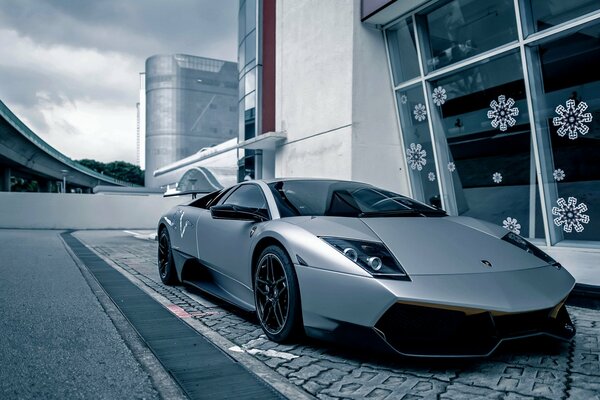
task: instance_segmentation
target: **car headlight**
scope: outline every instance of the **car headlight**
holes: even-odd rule
[[[322,239],[347,257],[374,277],[394,279],[402,279],[409,280],[408,276],[400,264],[395,259],[386,247],[382,243],[344,239],[331,237],[320,237]]]
[[[501,239],[522,249],[523,250],[537,257],[545,262],[558,268],[562,267],[560,263],[559,263],[550,256],[538,248],[534,245],[523,238],[519,235],[512,232],[509,232]]]

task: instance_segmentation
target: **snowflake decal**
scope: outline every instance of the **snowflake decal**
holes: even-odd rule
[[[434,180],[435,182],[436,177],[434,172],[429,172],[428,177],[429,181],[433,182]]]
[[[443,87],[439,86],[433,90],[432,97],[433,102],[438,106],[440,106],[445,103],[447,99],[447,95],[446,91]]]
[[[408,162],[411,169],[421,171],[424,165],[426,165],[426,151],[422,148],[421,144],[411,143],[409,148],[407,150]]]
[[[424,121],[426,118],[427,113],[426,110],[425,106],[423,104],[419,103],[414,108],[414,118],[418,121]]]
[[[455,163],[453,162],[449,162],[447,166],[447,167],[450,172],[454,172],[456,169]]]
[[[574,227],[576,232],[582,232],[584,229],[582,223],[588,224],[590,219],[588,215],[582,214],[588,210],[587,206],[583,203],[577,204],[577,199],[573,197],[568,197],[568,202],[562,197],[557,200],[558,207],[552,207],[552,215],[558,216],[554,220],[555,225],[559,226],[563,225],[563,230],[568,233],[571,233]]]
[[[406,104],[408,100],[406,95],[402,95],[400,98],[400,100],[402,104]]]
[[[584,135],[589,132],[589,128],[584,122],[592,122],[592,113],[583,113],[588,107],[585,102],[581,102],[575,107],[575,100],[571,99],[566,102],[566,109],[562,105],[558,105],[555,110],[559,117],[553,117],[553,125],[559,127],[557,132],[560,137],[564,137],[568,132],[568,137],[573,140],[578,138],[578,134]]]
[[[491,110],[487,114],[488,118],[492,119],[491,124],[493,128],[498,128],[502,131],[507,131],[507,125],[511,127],[515,125],[516,121],[514,117],[519,115],[519,109],[513,106],[516,102],[511,98],[506,99],[505,95],[499,95],[498,101],[494,100],[490,103]]]
[[[565,177],[566,175],[564,171],[564,170],[560,169],[560,168],[553,171],[553,178],[557,181],[562,181]]]
[[[502,177],[501,173],[497,172],[496,172],[492,175],[492,179],[494,183],[498,184],[502,182],[503,177]]]
[[[517,219],[509,217],[503,221],[503,227],[508,230],[514,233],[519,234],[520,234],[521,225],[518,223]]]

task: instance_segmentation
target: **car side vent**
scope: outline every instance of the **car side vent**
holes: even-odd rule
[[[308,266],[308,265],[304,259],[303,259],[298,255],[296,255],[297,259],[299,264],[303,266]]]

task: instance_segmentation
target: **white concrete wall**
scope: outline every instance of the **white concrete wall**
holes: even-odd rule
[[[121,195],[60,194],[48,193],[14,193],[0,192],[0,228],[49,229],[155,229],[159,219],[163,212],[175,205],[189,200],[189,197],[179,198],[173,197],[165,199],[161,196]]]
[[[401,146],[392,89],[382,33],[364,26],[360,21],[360,0],[282,0],[277,3],[276,127],[278,131],[286,131],[288,138],[286,143],[276,151],[275,177],[319,177],[357,180],[371,183],[402,193],[408,194],[408,181],[403,167],[404,153]]]
[[[277,152],[275,173],[277,177],[288,176],[323,177],[351,179],[351,143],[352,135],[350,127],[352,123],[352,40],[354,7],[353,0],[282,0],[277,2],[276,109],[276,130],[287,132],[288,140]]]
[[[396,110],[383,33],[378,30],[368,27],[360,21],[360,0],[354,0],[353,54],[352,107],[353,130],[352,147],[352,179],[367,182],[406,195],[410,194],[407,174],[404,170],[405,165],[403,148],[401,144],[396,114]]]

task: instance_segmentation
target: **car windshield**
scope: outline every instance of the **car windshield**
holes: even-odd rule
[[[363,183],[321,180],[292,180],[269,183],[269,186],[275,198],[281,217],[302,216],[334,216],[357,217],[397,216],[439,216],[446,215],[444,211],[434,208],[401,195]]]

